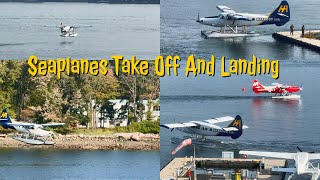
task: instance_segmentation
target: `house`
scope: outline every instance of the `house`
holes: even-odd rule
[[[117,126],[121,126],[123,127],[128,125],[128,113],[126,109],[122,109],[127,105],[128,101],[128,100],[115,99],[113,100],[109,100],[111,106],[112,105],[113,106],[113,110],[114,114],[113,113],[113,117],[111,120],[110,118],[105,116],[106,112],[100,112],[100,107],[102,106],[95,106],[95,111],[94,116],[96,127],[107,128],[113,128]],[[142,116],[142,120],[146,120],[148,117],[147,113],[150,112],[149,119],[151,116],[152,120],[156,120],[160,118],[160,108],[159,101],[158,99],[156,100],[143,100],[142,103],[143,107],[142,108],[143,115]],[[121,119],[121,114],[124,115]],[[95,102],[92,103],[95,104]]]

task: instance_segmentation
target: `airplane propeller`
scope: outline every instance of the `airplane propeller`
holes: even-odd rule
[[[198,13],[198,17],[196,21],[196,22],[200,22],[199,11]]]

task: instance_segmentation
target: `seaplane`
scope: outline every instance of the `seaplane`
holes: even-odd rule
[[[61,24],[62,25],[58,26],[45,25],[45,27],[51,27],[60,28],[61,33],[61,37],[76,37],[78,34],[73,31],[77,28],[84,27],[93,27],[91,26],[84,26],[86,25],[80,26],[66,26],[61,23]]]
[[[320,153],[309,152],[304,152],[299,148],[298,148],[300,152],[295,153],[279,152],[270,152],[250,151],[240,151],[239,154],[248,155],[258,156],[263,157],[277,158],[284,159],[291,159],[295,161],[295,167],[289,168],[272,167],[272,171],[276,172],[280,172],[291,173],[291,174],[288,179],[291,179],[295,174],[299,175],[304,174],[312,174],[311,180],[317,180],[319,177],[320,173],[319,164],[316,166],[314,166],[314,163],[311,163],[310,160],[320,160]]]
[[[242,120],[239,114],[235,118],[228,116],[216,118],[200,121],[191,121],[183,123],[163,124],[159,126],[172,130],[176,129],[192,136],[196,136],[197,139],[205,139],[205,137],[210,136],[225,136],[233,138],[231,139],[236,139],[240,137],[242,135],[243,129],[247,129],[249,127],[247,126],[242,124]],[[217,125],[217,124],[225,122],[229,122],[227,121],[233,121],[226,127],[222,127]]]
[[[254,26],[275,24],[277,26],[281,26],[287,23],[290,19],[290,12],[289,5],[287,1],[282,1],[280,5],[270,14],[256,14],[242,13],[238,13],[226,6],[222,5],[218,5],[216,8],[222,12],[218,16],[214,16],[204,17],[200,18],[198,12],[198,17],[196,21],[201,24],[216,27],[220,27],[220,30],[214,31],[211,30],[207,31],[203,31],[200,33],[206,37],[204,38],[222,38],[245,37],[256,36],[260,35],[253,32],[247,32],[246,27],[249,26]],[[242,31],[238,31],[238,27],[242,27]]]
[[[271,98],[278,99],[297,99],[301,98],[301,96],[296,94],[292,94],[290,93],[295,93],[301,91],[302,89],[302,87],[295,86],[289,85],[285,85],[277,83],[272,83],[271,86],[265,86],[259,83],[257,79],[256,78],[253,82],[252,89],[256,94],[265,93],[273,93],[276,95]]]
[[[1,126],[5,129],[11,129],[16,130],[22,133],[20,136],[18,135],[13,136],[14,139],[21,141],[28,144],[39,145],[50,145],[54,144],[54,142],[47,140],[54,136],[54,133],[51,131],[45,130],[45,127],[60,126],[62,126],[66,124],[64,123],[60,123],[40,124],[29,123],[17,122],[12,122],[12,121],[7,111],[7,109],[3,109],[0,119]]]

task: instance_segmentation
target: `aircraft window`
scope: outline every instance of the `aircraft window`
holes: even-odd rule
[[[204,129],[207,130],[207,128]]]
[[[210,128],[210,131],[212,131],[212,128]]]
[[[204,126],[202,129],[205,130]]]

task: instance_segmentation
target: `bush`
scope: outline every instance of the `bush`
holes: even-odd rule
[[[150,133],[159,134],[160,132],[160,121],[156,120],[158,121],[144,121],[137,123],[138,122],[134,122],[128,126],[128,128],[129,132],[133,132]]]

